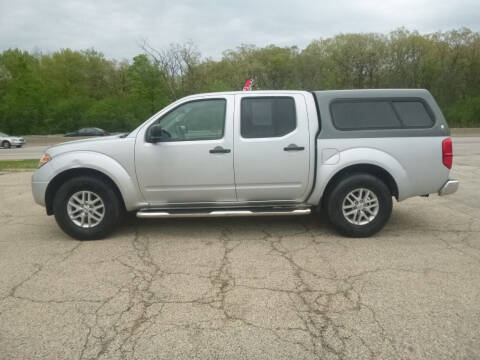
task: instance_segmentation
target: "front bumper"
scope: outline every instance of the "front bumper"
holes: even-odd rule
[[[22,146],[26,144],[27,143],[23,140],[12,140],[11,143],[12,146]]]
[[[33,173],[32,178],[31,184],[33,197],[36,203],[42,206],[46,206],[45,199],[46,190],[51,179],[52,171],[51,166],[50,168],[50,163],[46,163],[46,164],[39,168]]]
[[[32,192],[34,200],[37,204],[42,206],[46,206],[45,201],[45,197],[46,191],[48,184],[47,182],[33,182],[33,180],[31,184],[32,186]]]
[[[449,179],[442,187],[439,191],[438,193],[440,196],[449,195],[454,193],[458,190],[459,186],[459,180]]]

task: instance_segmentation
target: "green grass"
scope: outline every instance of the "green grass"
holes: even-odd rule
[[[39,160],[37,159],[29,159],[27,160],[0,160],[0,171],[22,170],[27,169],[36,169],[38,165]]]

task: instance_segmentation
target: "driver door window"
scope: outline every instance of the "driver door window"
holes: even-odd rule
[[[165,115],[155,123],[160,125],[162,129],[164,142],[180,141],[213,140],[222,138],[224,134],[226,103],[226,99],[213,99],[209,100],[194,101],[181,105]]]

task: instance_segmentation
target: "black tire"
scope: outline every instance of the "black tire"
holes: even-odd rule
[[[9,141],[3,141],[2,143],[2,147],[8,149],[12,146],[11,145]]]
[[[108,184],[99,178],[92,176],[80,176],[66,181],[58,190],[55,195],[53,202],[53,208],[56,220],[61,229],[66,233],[72,237],[79,240],[94,240],[104,238],[115,229],[119,222],[121,217],[122,211],[120,200],[110,184]],[[83,228],[75,224],[70,218],[67,211],[67,205],[71,196],[77,192],[82,191],[92,191],[102,199],[105,208],[103,218],[98,225],[91,228]]]
[[[382,229],[389,219],[392,211],[392,195],[387,185],[380,179],[372,175],[365,173],[355,173],[341,179],[327,195],[326,204],[327,213],[330,221],[339,232],[344,235],[350,237],[368,237],[373,235]],[[342,208],[345,198],[350,192],[361,188],[371,190],[378,200],[378,211],[373,219],[366,224],[360,225],[351,223],[344,214]]]

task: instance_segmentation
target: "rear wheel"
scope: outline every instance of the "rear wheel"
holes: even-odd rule
[[[2,147],[4,148],[8,148],[7,149],[11,147],[11,146],[10,142],[6,141],[3,141],[2,143]]]
[[[119,221],[121,214],[121,204],[115,192],[102,180],[92,176],[83,176],[68,180],[59,189],[54,197],[53,206],[56,220],[58,224],[67,234],[76,239],[81,240],[89,240],[100,239],[104,237],[114,230]]]
[[[382,229],[390,217],[392,210],[392,195],[387,185],[381,180],[374,176],[364,173],[359,173],[348,176],[339,181],[327,196],[327,210],[330,221],[340,233],[347,236],[354,237],[367,237],[376,233]]]

